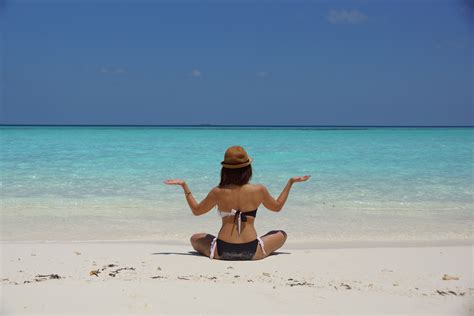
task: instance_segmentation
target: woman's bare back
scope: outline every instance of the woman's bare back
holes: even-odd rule
[[[248,184],[241,186],[229,186],[225,188],[217,188],[216,192],[217,204],[217,210],[224,212],[230,212],[233,210],[239,210],[244,213],[256,210],[262,202],[261,191],[258,185]],[[257,233],[254,226],[255,217],[251,216],[247,216],[247,221],[242,223],[240,235],[237,232],[237,226],[232,216],[222,218],[222,225],[217,238],[230,243],[242,243],[249,242],[256,239]]]
[[[250,184],[246,184],[242,186],[229,186],[225,188],[217,188],[217,205],[219,210],[224,211],[229,211],[233,209],[243,211],[241,212],[246,212],[254,210],[259,207],[262,202],[261,196],[261,192],[259,189],[259,185]]]

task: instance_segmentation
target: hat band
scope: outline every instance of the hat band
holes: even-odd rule
[[[250,165],[251,161],[250,158],[249,160],[243,163],[235,164],[227,164],[223,162],[221,162],[222,166],[226,168],[235,169],[244,167]]]

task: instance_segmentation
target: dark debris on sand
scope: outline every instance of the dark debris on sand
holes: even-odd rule
[[[110,272],[109,275],[110,276],[114,277],[121,271],[126,270],[135,271],[135,268],[133,267],[123,267],[125,268],[120,268]],[[108,265],[111,266],[116,266],[114,265]]]
[[[90,276],[94,275],[98,278],[100,273],[108,268],[114,267],[118,267],[117,266],[116,264],[109,264],[105,266],[104,266],[99,270],[100,269],[95,270],[91,270],[89,273]],[[123,267],[125,268],[120,268],[109,272],[108,275],[112,277],[115,277],[120,271],[127,270],[135,271],[135,268],[133,267]]]
[[[465,292],[457,292],[450,290],[442,291],[444,290],[436,290],[436,293],[442,296],[449,295],[460,296],[464,296],[465,294]]]
[[[37,274],[33,280],[36,282],[40,282],[45,281],[49,279],[59,279],[64,278],[57,274],[50,274],[44,275],[38,274],[38,276]],[[33,281],[27,280],[26,280],[22,283],[27,284],[25,283],[30,283]]]
[[[287,279],[289,282],[285,284],[291,286],[289,287],[298,286],[310,286],[310,287],[314,286],[314,284],[306,281],[299,281],[292,278]]]
[[[57,274],[50,274],[46,275],[37,275],[34,277],[41,278],[57,279],[59,279],[63,278]]]

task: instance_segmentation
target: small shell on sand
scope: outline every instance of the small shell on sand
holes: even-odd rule
[[[442,278],[442,280],[446,280],[444,281],[451,280],[459,280],[459,277],[455,276],[451,276],[446,274],[444,274]]]

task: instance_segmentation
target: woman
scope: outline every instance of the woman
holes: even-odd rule
[[[212,189],[204,199],[199,204],[194,198],[187,184],[182,179],[171,179],[163,182],[170,185],[180,185],[183,189],[188,203],[194,215],[198,216],[207,213],[215,206],[222,218],[222,226],[217,237],[206,233],[196,233],[191,238],[191,243],[194,249],[200,253],[211,258],[226,260],[256,260],[264,258],[281,247],[286,242],[287,234],[282,230],[273,230],[259,238],[254,227],[257,208],[262,204],[271,211],[278,212],[283,208],[293,183],[306,181],[311,176],[291,177],[280,195],[276,200],[270,195],[266,187],[260,184],[249,184],[252,174],[251,163],[253,159],[249,158],[245,150],[239,146],[232,146],[226,150],[221,171],[221,180],[218,186]]]

